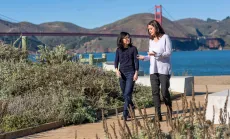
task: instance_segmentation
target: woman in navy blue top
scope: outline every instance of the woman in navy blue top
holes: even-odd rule
[[[138,52],[137,48],[136,47],[132,45],[132,40],[131,42],[130,34],[126,32],[121,32],[117,39],[117,45],[118,47],[116,51],[115,64],[116,74],[119,78],[120,85],[123,95],[125,103],[124,102],[124,107],[123,116],[124,120],[127,120],[128,114],[129,114],[128,111],[129,106],[131,105],[132,109],[134,109],[134,105],[132,100],[132,96],[134,84],[137,79],[138,79],[139,61],[137,58]]]

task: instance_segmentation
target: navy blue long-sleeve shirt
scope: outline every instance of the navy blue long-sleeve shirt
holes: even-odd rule
[[[137,59],[138,51],[136,47],[134,46],[130,46],[127,48],[117,48],[116,52],[115,63],[114,61],[115,65],[114,65],[118,70],[118,66],[120,63],[119,69],[121,72],[138,71],[139,69],[139,60]]]

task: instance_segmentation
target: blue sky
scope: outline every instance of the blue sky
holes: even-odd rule
[[[140,13],[154,13],[154,6],[161,4],[167,11],[163,10],[163,15],[171,20],[176,20],[184,18],[194,17],[206,20],[207,18],[211,18],[221,20],[225,18],[230,15],[230,0],[190,0],[192,1],[184,0],[19,0],[1,0],[0,7],[0,19],[7,19],[4,16],[10,17],[16,21],[26,21],[38,24],[46,22],[55,21],[60,21],[71,22],[77,25],[87,28],[92,28],[99,27],[106,24],[111,23],[115,21],[126,17],[133,14]],[[9,21],[13,21],[14,20],[8,19]]]

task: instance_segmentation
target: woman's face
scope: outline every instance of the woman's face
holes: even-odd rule
[[[151,36],[155,36],[156,32],[155,26],[154,28],[152,25],[148,25],[148,29],[149,33]]]
[[[125,45],[129,45],[130,43],[130,36],[128,35],[124,37],[123,40],[123,44]]]

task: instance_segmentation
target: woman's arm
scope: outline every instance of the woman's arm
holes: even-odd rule
[[[135,70],[136,71],[138,72],[139,70],[139,60],[137,59],[138,53],[138,51],[136,47],[134,49],[134,55],[133,59],[134,57]]]
[[[115,69],[118,70],[119,58],[119,52],[117,48],[116,53],[114,64]]]
[[[138,55],[137,59],[145,61],[149,61],[150,59],[150,55],[145,56],[141,55]],[[150,51],[150,40],[149,42],[149,53]]]
[[[143,57],[145,58],[142,60],[146,61],[149,61],[150,60],[150,56],[148,55]]]
[[[150,56],[149,55],[145,56],[141,55],[139,55],[138,54],[137,59],[141,60],[146,61],[150,60]]]
[[[138,55],[138,51],[136,47],[134,47],[134,58],[133,56],[134,60],[135,68],[135,73],[133,77],[133,81],[136,81],[138,78],[139,65],[139,61],[137,57]]]
[[[116,55],[114,63],[114,66],[116,70],[116,74],[118,78],[119,77],[120,79],[121,75],[121,74],[118,68],[119,60],[119,52],[117,48],[116,53]]]

